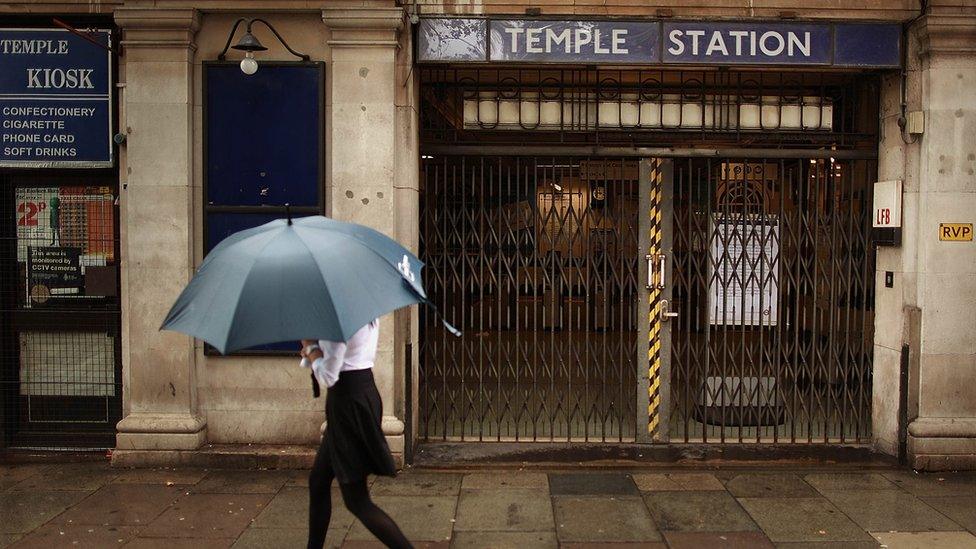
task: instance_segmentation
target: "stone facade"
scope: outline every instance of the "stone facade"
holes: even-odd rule
[[[873,425],[877,449],[895,455],[899,446],[899,375],[904,347],[910,363],[908,449],[913,466],[924,469],[976,468],[976,244],[938,241],[939,222],[975,222],[976,198],[976,8],[964,2],[935,1],[922,18],[914,1],[878,0],[849,6],[823,0],[804,3],[738,0],[671,3],[491,0],[451,3],[428,0],[406,7],[392,1],[336,2],[229,0],[198,2],[180,0],[89,2],[62,0],[6,3],[0,14],[111,13],[122,34],[120,128],[128,137],[121,156],[124,418],[119,424],[115,459],[119,464],[171,462],[205,444],[314,444],[323,418],[322,402],[310,399],[307,374],[291,358],[208,357],[198,341],[157,329],[160,320],[203,258],[202,209],[202,62],[216,58],[236,17],[260,15],[273,23],[294,48],[326,64],[325,200],[329,216],[371,225],[416,249],[418,242],[419,151],[417,75],[413,68],[410,13],[524,15],[526,8],[539,8],[542,15],[708,18],[807,18],[909,21],[904,98],[901,74],[886,75],[881,95],[882,129],[879,151],[879,180],[904,180],[903,244],[878,251]],[[408,375],[417,388],[417,312],[406,310],[384,318],[376,374],[384,405],[383,429],[398,457],[404,449],[407,401],[417,402],[417,394],[406,394]],[[909,137],[898,124],[906,111],[924,112],[925,132]],[[262,35],[264,60],[290,58],[276,40]],[[894,272],[894,288],[884,288],[884,272]]]

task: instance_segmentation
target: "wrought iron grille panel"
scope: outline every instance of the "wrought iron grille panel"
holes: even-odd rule
[[[708,141],[713,144],[823,146],[844,148],[876,144],[878,80],[870,73],[818,73],[730,70],[635,70],[564,68],[453,68],[426,67],[421,69],[421,133],[425,143],[537,143],[674,145],[680,143]]]
[[[115,426],[121,415],[120,309],[118,268],[119,258],[117,186],[112,177],[98,176],[41,178],[0,174],[0,361],[0,447],[57,449],[108,448],[115,447]]]
[[[671,441],[679,442],[857,443],[870,441],[874,291],[874,253],[870,233],[871,194],[876,165],[869,161],[727,159],[676,159],[673,174],[673,269],[672,308],[680,315],[671,321]]]
[[[424,160],[422,168],[421,249],[428,292],[446,317],[463,327],[462,339],[448,334],[431,314],[422,313],[420,381],[420,437],[430,440],[607,441],[634,440],[638,422],[636,407],[637,375],[637,306],[638,170],[637,160],[577,159],[562,157],[484,157],[444,156]]]

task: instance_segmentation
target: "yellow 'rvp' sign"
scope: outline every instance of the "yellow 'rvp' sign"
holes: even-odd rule
[[[973,241],[973,223],[940,223],[939,230],[939,241]]]

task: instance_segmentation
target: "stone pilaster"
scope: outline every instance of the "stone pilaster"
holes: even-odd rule
[[[122,29],[124,87],[122,97],[123,127],[128,139],[123,157],[122,190],[123,334],[124,417],[118,425],[117,449],[112,460],[121,465],[138,461],[143,453],[198,449],[206,439],[206,420],[197,412],[194,341],[177,333],[159,331],[161,320],[193,274],[194,202],[192,169],[193,137],[194,36],[199,24],[199,14],[193,9],[121,8],[115,11],[115,20]]]
[[[918,182],[917,204],[904,228],[917,234],[915,255],[917,278],[915,299],[920,310],[917,384],[912,399],[918,414],[908,427],[908,448],[912,467],[925,470],[976,469],[976,374],[976,309],[972,306],[976,292],[976,242],[941,242],[937,236],[940,222],[976,222],[976,92],[976,10],[969,8],[966,13],[940,13],[937,9],[920,20],[916,31],[919,43],[921,108],[925,114],[925,130],[918,142],[917,158],[906,158],[906,163],[917,162]]]
[[[399,8],[325,8],[322,13],[323,20],[330,31],[329,45],[332,57],[327,83],[331,100],[327,122],[327,138],[330,150],[328,169],[330,215],[338,219],[364,224],[397,238],[397,216],[398,140],[397,89],[401,84],[397,79],[397,63],[399,34],[404,22],[403,10]],[[402,377],[395,368],[403,351],[394,315],[389,315],[382,320],[379,348],[374,372],[378,388],[383,400],[383,428],[394,454],[402,458],[404,437]]]

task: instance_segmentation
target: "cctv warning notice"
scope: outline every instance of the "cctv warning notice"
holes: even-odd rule
[[[38,168],[84,168],[109,167],[113,166],[112,129],[112,91],[111,32],[106,30],[78,29],[85,37],[80,36],[63,29],[0,29],[0,166]]]

